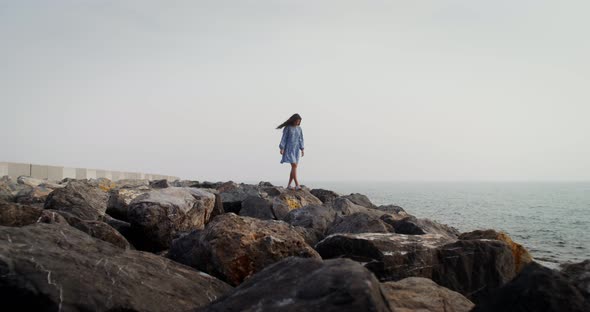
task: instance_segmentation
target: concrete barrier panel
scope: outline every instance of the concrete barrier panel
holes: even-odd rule
[[[37,179],[48,179],[48,168],[47,166],[37,165],[33,164],[32,166],[31,164],[31,172],[30,176]]]
[[[7,176],[8,174],[8,164],[4,162],[0,162],[0,177]]]
[[[96,170],[92,169],[87,169],[86,171],[87,179],[95,179],[97,178],[96,174]]]
[[[72,178],[72,179],[76,178],[76,168],[74,168],[64,167],[63,170],[62,180],[64,178]]]
[[[84,179],[107,178],[113,181],[125,179],[140,179],[153,180],[166,179],[170,181],[179,179],[172,176],[140,173],[136,172],[127,172],[79,168],[72,168],[57,166],[50,166],[31,164],[0,162],[0,177],[7,175],[15,180],[20,176],[29,176],[40,179],[47,179],[51,181],[59,181],[65,178]]]
[[[31,165],[29,164],[13,163],[8,163],[8,174],[11,178],[15,179],[19,177],[20,176],[30,176],[31,174]]]
[[[59,181],[63,179],[64,177],[64,169],[63,167],[55,166],[47,166],[48,177],[46,178],[50,181]]]
[[[75,178],[78,179],[86,179],[87,177],[87,169],[83,168],[76,168],[76,174]]]

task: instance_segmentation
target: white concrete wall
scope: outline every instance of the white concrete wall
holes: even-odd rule
[[[9,176],[15,180],[20,176],[29,176],[40,179],[46,179],[52,181],[58,181],[64,178],[89,179],[100,178],[107,178],[113,181],[124,179],[151,179],[149,180],[166,179],[171,181],[179,179],[178,177],[161,175],[149,174],[133,172],[125,172],[104,170],[81,168],[73,168],[32,164],[15,163],[5,162],[0,162],[0,177],[5,176]]]

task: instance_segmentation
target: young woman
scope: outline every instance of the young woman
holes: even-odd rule
[[[286,121],[277,127],[277,129],[283,128],[283,132],[281,141],[279,145],[280,151],[282,158],[280,163],[284,163],[286,162],[291,164],[291,169],[287,189],[293,189],[290,183],[295,182],[295,189],[299,190],[301,188],[297,179],[297,167],[299,159],[299,150],[301,150],[301,156],[304,156],[304,142],[302,130],[300,124],[302,119],[299,114],[294,114]]]

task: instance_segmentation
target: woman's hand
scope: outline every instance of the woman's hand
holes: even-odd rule
[[[301,155],[303,158],[304,154],[304,149],[301,149]]]
[[[281,149],[280,152],[281,155],[285,154],[284,153],[284,149]]]

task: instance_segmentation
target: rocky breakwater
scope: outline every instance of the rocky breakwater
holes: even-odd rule
[[[376,206],[363,194],[342,194],[322,189],[287,190],[264,181],[257,185],[222,182],[125,180],[114,182],[105,179],[50,182],[21,177],[15,181],[5,177],[0,180],[0,296],[5,311],[405,311],[589,311],[588,262],[566,265],[561,272],[545,268],[534,262],[527,250],[504,233],[488,229],[466,233],[429,219],[416,218],[396,205]]]

